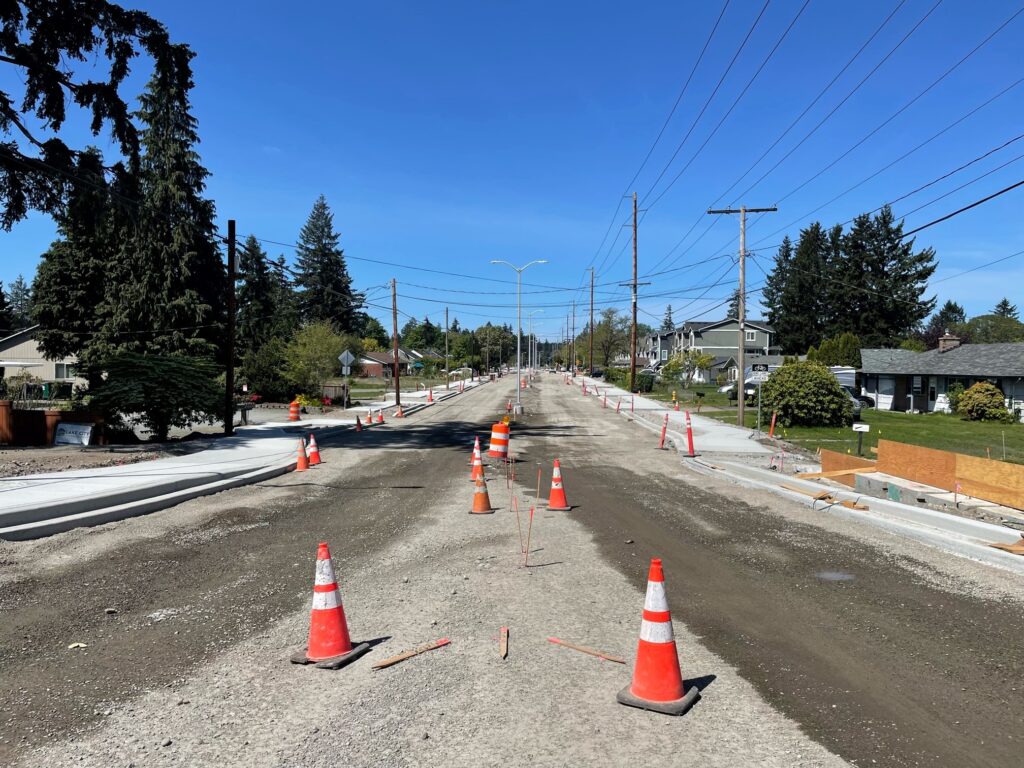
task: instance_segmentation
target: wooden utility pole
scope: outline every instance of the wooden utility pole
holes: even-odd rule
[[[632,229],[633,233],[632,244],[632,313],[630,353],[630,392],[636,391],[636,359],[637,337],[637,239],[638,230],[637,209],[637,193],[633,192],[633,218]]]
[[[450,376],[449,371],[449,324],[448,309],[446,306],[445,311],[445,364],[446,384],[445,389],[449,390],[449,380]]]
[[[398,325],[397,298],[397,283],[395,279],[392,279],[393,325],[393,350],[394,380],[396,400],[396,407],[401,407],[400,394],[400,369],[399,348]]]
[[[708,210],[708,214],[714,215],[723,214],[740,214],[739,280],[738,313],[738,344],[737,365],[738,371],[737,384],[737,424],[741,427],[745,426],[745,342],[745,241],[746,213],[764,213],[777,211],[777,207],[759,208],[749,208],[742,206],[738,209],[722,209]]]
[[[594,315],[593,311],[594,307],[594,268],[591,266],[590,297],[589,339],[589,372],[591,377],[593,377],[594,369],[593,361],[594,357],[593,347],[594,341]]]
[[[226,330],[227,348],[225,357],[226,361],[225,393],[224,406],[224,435],[229,436],[233,435],[233,421],[235,408],[234,397],[234,378],[235,370],[234,361],[236,341],[236,222],[232,218],[228,223],[227,252],[227,311]]]
[[[576,309],[575,304],[575,300],[572,301],[572,325],[570,339],[571,369],[573,378],[575,376],[576,358],[576,354],[575,343],[576,339],[575,334],[575,313]]]

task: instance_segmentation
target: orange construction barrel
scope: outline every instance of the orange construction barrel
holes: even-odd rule
[[[509,425],[499,422],[494,424],[492,427],[488,456],[494,458],[507,459],[508,455],[510,433],[510,429]]]
[[[288,421],[300,421],[300,406],[297,400],[293,400],[289,406],[289,412]]]

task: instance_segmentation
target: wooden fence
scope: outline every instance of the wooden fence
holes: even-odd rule
[[[827,450],[821,450],[822,470],[829,471],[875,466],[877,471],[952,492],[958,490],[965,495],[1017,509],[1024,509],[1024,466],[885,440],[879,440],[877,462]],[[844,475],[832,479],[852,487],[856,484],[854,475]]]

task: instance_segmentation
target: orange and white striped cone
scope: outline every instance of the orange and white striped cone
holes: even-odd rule
[[[300,438],[298,444],[297,461],[295,471],[299,472],[308,471],[310,464],[306,453],[304,440]]]
[[[627,705],[671,715],[682,715],[700,698],[700,691],[695,685],[685,692],[680,668],[670,613],[666,598],[662,560],[652,557],[632,683],[617,694],[617,702]]]
[[[469,514],[489,514],[495,511],[490,502],[485,479],[481,476],[475,480],[476,485],[474,493],[473,506]]]
[[[374,418],[373,414],[372,409],[368,408],[366,424],[368,425],[368,426],[373,424]]]
[[[479,478],[484,478],[484,470],[478,438],[474,448],[472,460],[471,478],[470,479],[475,482]]]
[[[322,463],[319,450],[313,434],[311,434],[309,439],[308,458],[310,466],[315,466]]]
[[[474,445],[468,465],[472,466],[474,462],[474,457],[476,453],[480,448],[480,441],[478,436],[475,438]]]
[[[674,411],[679,412],[680,410],[680,405],[678,401],[674,401]]]
[[[555,459],[553,469],[551,488],[548,503],[548,507],[549,511],[569,511],[571,508],[567,501],[562,481],[559,459]]]
[[[377,413],[376,422],[377,424],[385,423],[385,421],[383,413],[383,409],[379,409]]]
[[[401,404],[399,404],[396,411],[394,415],[395,418],[404,418],[404,414],[402,409]]]
[[[351,642],[346,619],[327,543],[321,542],[318,547],[308,645],[306,649],[290,658],[293,664],[313,664],[320,668],[337,669],[368,651],[370,646],[367,642],[355,645]]]

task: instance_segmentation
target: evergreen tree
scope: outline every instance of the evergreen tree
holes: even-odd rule
[[[997,316],[1016,320],[1019,319],[1017,307],[1009,302],[1008,298],[1004,297],[996,306],[992,313]],[[13,289],[12,291],[12,306],[13,304]]]
[[[663,332],[672,332],[675,328],[672,313],[672,307],[669,303],[666,308],[663,320],[660,329]]]
[[[771,272],[767,276],[762,292],[762,303],[766,310],[766,316],[770,324],[774,324],[778,322],[782,296],[785,290],[785,285],[789,278],[791,264],[793,256],[793,249],[791,241],[787,234],[783,239],[775,258],[775,263]]]
[[[936,299],[923,299],[927,282],[935,270],[934,251],[930,248],[914,253],[914,241],[905,242],[902,232],[902,222],[897,223],[889,207],[885,206],[873,218],[868,214],[858,215],[850,232],[844,237],[842,265],[835,273],[848,300],[843,312],[847,322],[833,330],[848,330],[858,335],[866,347],[892,346],[909,335],[934,308]]]
[[[947,300],[944,304],[928,321],[919,333],[914,334],[913,339],[922,343],[925,349],[932,349],[938,347],[938,339],[948,331],[963,325],[967,320],[964,308],[954,301]]]
[[[190,112],[189,92],[193,84],[189,61],[193,55],[189,50],[186,55],[157,60],[154,74],[140,99],[138,117],[145,125],[142,136],[143,155],[139,167],[140,204],[133,236],[118,255],[116,272],[111,277],[114,285],[110,321],[106,323],[104,340],[115,351],[144,352],[163,355],[216,356],[223,333],[225,272],[215,243],[214,204],[203,196],[207,174],[194,147],[198,142],[195,119]]]
[[[20,273],[15,280],[8,286],[7,297],[14,320],[14,328],[24,328],[31,325],[32,307],[32,291]]]
[[[362,305],[362,296],[353,293],[343,251],[339,246],[340,235],[334,231],[333,215],[328,206],[325,198],[322,194],[315,203],[306,223],[301,230],[297,252],[297,275],[296,284],[299,290],[299,305],[302,321],[308,323],[324,320],[331,323],[341,332],[355,331],[356,313]]]
[[[0,339],[9,335],[15,330],[13,314],[7,300],[6,292],[4,292],[2,283],[0,283]]]
[[[730,319],[738,319],[739,315],[740,293],[739,288],[735,288],[732,292],[727,312],[727,317]]]
[[[107,183],[102,158],[96,149],[81,154],[75,165],[75,176],[88,182],[73,187],[66,207],[56,216],[58,238],[43,255],[33,282],[33,320],[40,325],[35,337],[43,354],[50,360],[75,356],[87,371],[91,360],[91,353],[99,343],[97,335],[109,317],[108,293],[112,283],[110,277],[119,239],[130,232],[119,227],[120,220],[128,218],[124,208],[112,206],[111,190],[124,188],[128,174],[123,167],[116,167],[114,187]]]
[[[782,251],[788,245],[784,242],[776,261],[776,267],[769,279],[770,284],[775,277],[774,273],[783,265],[784,272],[776,282],[781,285],[781,290],[770,306],[770,316],[780,344],[786,353],[800,353],[821,340],[825,327],[825,298],[821,285],[828,247],[828,235],[818,222],[801,231],[797,246],[790,256]]]
[[[298,296],[290,278],[284,255],[279,255],[272,267],[275,315],[274,314],[273,334],[274,338],[283,339],[291,339],[300,326],[298,302]]]
[[[238,352],[243,358],[252,351],[263,346],[273,337],[277,311],[276,300],[278,296],[277,281],[268,263],[267,256],[256,238],[250,234],[239,250],[238,284],[236,302],[237,306],[236,333]]]

